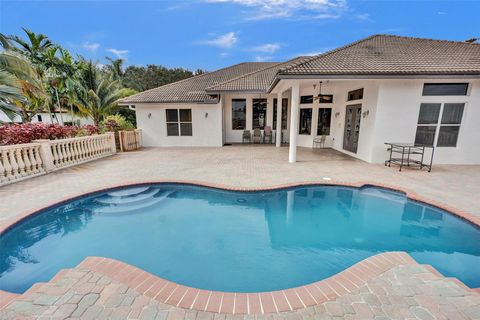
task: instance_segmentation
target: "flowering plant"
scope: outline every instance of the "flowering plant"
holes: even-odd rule
[[[26,123],[22,124],[9,124],[0,126],[0,145],[6,145],[28,143],[34,140],[41,139],[58,139],[81,136],[90,135],[99,133],[99,129],[95,125],[75,126],[64,126],[57,124],[35,123]]]

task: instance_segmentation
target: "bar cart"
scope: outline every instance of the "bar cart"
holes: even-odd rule
[[[391,166],[391,164],[398,165],[401,172],[403,167],[410,167],[417,168],[421,170],[424,168],[428,168],[428,172],[431,172],[432,168],[434,152],[434,146],[421,145],[409,143],[393,143],[387,142],[384,144],[388,146],[388,151],[390,151],[390,155],[389,159],[385,161],[385,166]],[[426,151],[430,150],[431,152],[429,159],[426,159]]]

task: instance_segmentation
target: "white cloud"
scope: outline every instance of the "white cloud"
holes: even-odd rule
[[[235,32],[228,32],[228,33],[221,35],[218,36],[214,39],[200,42],[202,44],[204,44],[218,47],[226,49],[232,48],[236,43],[238,41],[238,37]]]
[[[271,56],[256,56],[254,57],[255,61],[259,62],[263,62],[272,60],[273,57]]]
[[[309,52],[296,55],[294,56],[314,56],[319,55],[324,53],[324,51],[312,51],[314,52]]]
[[[323,54],[336,48],[334,47],[325,47],[323,48],[318,49],[320,50],[316,50],[308,52],[298,53],[291,57],[306,56],[314,56],[318,55]]]
[[[252,8],[247,17],[248,20],[279,19],[277,18],[308,19],[330,19],[339,17],[339,13],[347,9],[347,0],[204,0],[205,2],[214,3],[231,3],[247,7]]]
[[[251,51],[261,52],[268,53],[273,53],[280,49],[280,44],[276,43],[268,43],[266,44],[265,44],[257,46],[251,48]]]
[[[121,59],[125,59],[125,57],[129,52],[129,50],[121,50],[113,48],[108,48],[107,51],[113,54],[118,58]]]
[[[364,14],[357,14],[356,17],[358,20],[363,21],[372,21],[370,14],[366,13],[362,13]]]
[[[438,15],[445,15],[448,13],[441,11],[437,12]]]
[[[94,43],[86,42],[82,44],[82,48],[90,52],[95,53],[98,49],[100,46],[100,44],[98,43]]]

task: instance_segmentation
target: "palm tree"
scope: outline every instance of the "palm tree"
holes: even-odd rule
[[[121,82],[123,81],[124,73],[123,65],[124,61],[123,59],[113,59],[109,57],[105,57],[110,63],[105,66],[106,71],[111,75],[112,80],[117,80]]]
[[[46,83],[45,78],[45,74],[51,66],[48,62],[53,63],[48,58],[56,54],[55,44],[44,34],[38,34],[25,28],[22,28],[27,35],[28,41],[25,41],[21,38],[17,36],[11,36],[7,38],[17,45],[15,46],[10,46],[9,50],[19,53],[26,57],[33,65],[40,80],[44,84]],[[32,105],[37,105],[37,109],[43,108],[37,96],[31,96],[32,100]],[[50,119],[53,119],[49,102],[55,100],[50,97],[49,99],[45,100],[48,112],[50,116]]]
[[[0,52],[0,69],[2,76],[0,82],[2,85],[3,90],[0,94],[0,100],[2,103],[3,111],[7,110],[7,114],[11,115],[14,112],[19,113],[24,121],[30,121],[34,114],[38,111],[41,106],[43,101],[49,101],[44,91],[43,84],[37,73],[28,60],[19,55],[12,52]]]
[[[121,88],[119,80],[113,81],[102,76],[98,71],[97,65],[91,61],[88,62],[83,62],[86,64],[82,73],[82,83],[85,89],[85,95],[79,99],[83,102],[78,107],[83,114],[91,117],[96,125],[98,125],[104,116],[112,113],[117,106],[117,102],[118,100],[131,94],[130,89]]]
[[[48,36],[41,34],[37,34],[25,28],[22,28],[26,34],[30,42],[25,41],[21,38],[17,36],[11,36],[10,39],[16,43],[19,47],[13,47],[13,51],[14,50],[21,53],[27,57],[31,61],[36,65],[41,66],[43,63],[43,53],[49,48],[53,47],[55,45],[48,38]]]
[[[24,95],[22,94],[20,81],[14,76],[4,70],[0,70],[0,109],[11,121],[20,110],[16,106],[15,101],[22,101],[26,99]]]

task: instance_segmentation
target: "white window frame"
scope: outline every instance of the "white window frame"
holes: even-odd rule
[[[420,111],[421,107],[419,109],[417,119],[416,132],[418,127],[428,127],[435,126],[435,133],[433,145],[436,148],[458,148],[459,143],[461,139],[461,135],[463,126],[462,125],[464,121],[468,103],[465,101],[449,101],[441,100],[444,102],[438,101],[421,101],[420,106],[423,104],[440,104],[440,109],[438,118],[436,124],[419,124],[418,121],[420,115]],[[462,104],[464,105],[462,117],[459,124],[443,124],[441,123],[443,115],[444,109],[445,104]],[[437,146],[441,126],[445,126],[459,127],[459,130],[457,139],[456,146]]]

